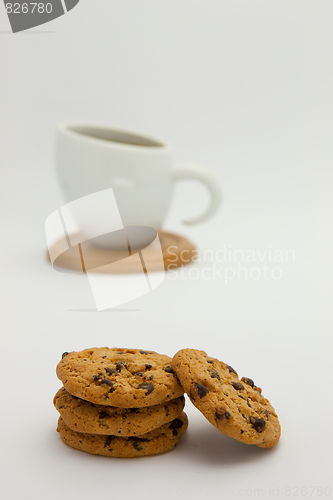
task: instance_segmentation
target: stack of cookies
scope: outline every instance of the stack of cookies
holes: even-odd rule
[[[74,448],[93,454],[117,457],[136,457],[156,454],[170,450],[175,447],[181,435],[186,431],[188,423],[187,417],[183,410],[185,402],[183,395],[184,391],[172,367],[172,359],[167,356],[144,350],[109,348],[89,348],[80,352],[64,353],[62,359],[57,366],[56,372],[63,385],[54,397],[54,404],[60,415],[57,429],[63,442]]]

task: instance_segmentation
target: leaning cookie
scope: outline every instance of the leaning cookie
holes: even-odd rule
[[[188,349],[182,349],[174,356],[172,366],[179,378],[182,385],[192,402],[207,419],[213,425],[223,433],[237,440],[247,444],[251,444],[264,448],[270,448],[276,445],[280,437],[281,430],[277,415],[268,400],[261,395],[261,389],[255,386],[253,380],[243,377],[240,381],[235,370],[230,366],[216,359],[210,357],[203,351]]]
[[[54,405],[69,428],[75,431],[85,433],[124,436],[135,436],[144,434],[162,426],[166,423],[170,422],[180,415],[185,405],[185,400],[183,396],[159,405],[143,408],[121,408],[98,405],[93,404],[71,395],[65,388],[61,388],[54,397]]]
[[[136,408],[156,405],[180,397],[184,392],[171,366],[172,359],[167,356],[155,352],[136,349],[112,348],[90,348],[79,352],[64,353],[63,358],[57,366],[56,372],[58,377],[62,382],[64,386],[72,395],[96,404],[126,408]]]
[[[180,437],[187,430],[188,422],[186,414],[183,411],[177,418],[159,428],[140,436],[122,437],[111,435],[86,434],[71,430],[60,417],[58,421],[58,431],[63,442],[71,447],[91,454],[122,458],[128,458],[159,454],[170,450],[174,448],[178,442]]]

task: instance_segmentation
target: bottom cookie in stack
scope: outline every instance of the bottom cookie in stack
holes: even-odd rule
[[[121,437],[114,435],[108,435],[81,433],[74,431],[67,426],[62,418],[59,418],[57,431],[58,431],[63,442],[71,447],[91,454],[122,458],[128,458],[159,454],[163,452],[169,451],[175,447],[180,437],[187,428],[188,422],[186,414],[183,411],[177,418],[170,422],[165,424],[160,427],[142,435],[134,436]]]
[[[54,397],[54,405],[61,415],[58,422],[58,431],[63,442],[72,447],[88,453],[123,458],[136,457],[156,454],[171,450],[177,443],[180,437],[186,430],[188,423],[186,415],[183,411],[185,400],[183,396],[159,405],[143,408],[121,408],[97,405],[81,399],[70,394],[65,388],[61,388]]]

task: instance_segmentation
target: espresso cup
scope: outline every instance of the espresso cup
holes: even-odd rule
[[[171,147],[162,141],[143,134],[97,124],[81,123],[61,123],[58,127],[56,137],[56,168],[65,202],[69,203],[82,197],[107,189],[112,188],[122,221],[124,226],[148,226],[158,231],[161,228],[171,204],[174,182],[178,180],[192,179],[202,182],[210,191],[210,204],[202,214],[189,220],[183,220],[184,224],[196,224],[206,221],[214,215],[221,203],[221,192],[217,181],[206,171],[198,167],[175,164]],[[102,240],[98,243],[107,246]]]

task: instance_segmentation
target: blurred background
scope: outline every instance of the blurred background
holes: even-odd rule
[[[268,388],[268,396],[281,412],[288,459],[279,460],[260,480],[276,484],[270,475],[279,468],[282,485],[301,485],[310,462],[317,484],[327,483],[331,452],[322,449],[326,438],[324,421],[331,411],[321,411],[321,425],[303,439],[308,426],[301,415],[289,411],[298,402],[298,412],[307,405],[308,387],[324,392],[328,389],[316,385],[311,366],[329,370],[332,344],[332,180],[332,106],[333,4],[328,0],[197,0],[81,1],[73,10],[52,22],[13,36],[4,8],[0,4],[0,48],[1,52],[0,115],[2,326],[3,352],[13,354],[33,382],[44,372],[39,392],[24,399],[43,415],[43,424],[36,419],[28,425],[41,428],[55,440],[55,410],[46,404],[60,385],[53,372],[62,352],[98,345],[119,345],[152,349],[171,355],[183,347],[201,348],[223,359]],[[280,279],[203,279],[202,268],[235,268],[237,262],[207,262],[194,264],[167,277],[156,290],[112,311],[97,313],[86,277],[55,272],[46,262],[45,218],[63,204],[54,169],[54,141],[56,124],[62,120],[94,121],[153,135],[172,144],[176,161],[206,167],[217,179],[223,189],[223,205],[217,215],[207,223],[193,227],[181,225],[181,220],[201,213],[209,200],[206,189],[192,180],[176,184],[173,203],[164,228],[188,237],[201,251],[226,249],[260,252],[294,250],[295,259],[274,264],[265,260],[243,263],[246,268],[278,267],[282,273]],[[256,476],[245,459],[241,477],[246,485],[256,486]],[[288,386],[290,376],[304,391],[303,396],[283,390]],[[8,428],[19,429],[18,413],[3,417]],[[2,366],[5,379],[13,367],[7,357]],[[237,470],[225,478],[226,484],[237,479]],[[189,274],[194,267],[201,272],[196,280]],[[37,490],[33,499],[45,498],[45,491]],[[12,398],[12,386],[3,389],[8,398]],[[21,498],[15,491],[5,498]],[[324,380],[324,371],[315,375]],[[281,365],[289,368],[281,374]],[[28,451],[22,452],[28,462]]]
[[[57,316],[62,309],[92,306],[89,287],[80,287],[79,295],[71,293],[73,278],[48,271],[44,260],[45,246],[44,223],[47,216],[63,203],[53,163],[55,127],[62,120],[94,121],[148,133],[173,144],[176,161],[202,166],[210,170],[219,180],[224,196],[223,206],[217,216],[206,224],[190,227],[181,226],[180,220],[201,213],[209,199],[205,188],[193,181],[177,183],[172,207],[164,228],[187,236],[201,249],[219,250],[226,244],[231,248],[264,252],[270,248],[295,251],[296,261],[285,265],[282,280],[234,280],[226,286],[221,279],[177,283],[184,299],[179,303],[174,282],[166,282],[168,307],[186,324],[190,315],[206,324],[208,314],[211,318],[210,328],[225,329],[233,333],[256,336],[261,327],[281,344],[304,348],[311,352],[319,346],[318,335],[326,342],[331,302],[332,202],[332,4],[328,1],[186,1],[125,1],[101,0],[96,3],[82,1],[69,13],[45,25],[12,36],[4,8],[0,16],[1,72],[0,86],[1,184],[2,226],[4,260],[16,298],[22,304],[27,289],[18,286],[23,272],[31,271],[30,286],[37,279],[35,273],[47,274],[47,284],[35,287],[36,302],[45,304]],[[159,316],[165,306],[161,289],[137,301]],[[197,296],[205,310],[193,310],[192,305]],[[13,297],[5,293],[3,300],[11,307]],[[300,346],[295,330],[301,331],[304,346]],[[57,305],[54,310],[49,297],[56,297]]]

